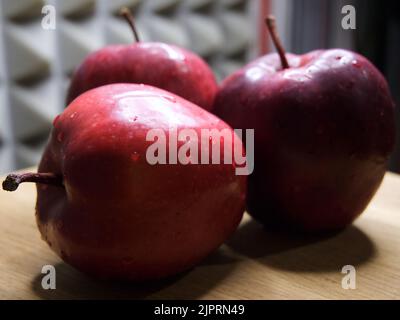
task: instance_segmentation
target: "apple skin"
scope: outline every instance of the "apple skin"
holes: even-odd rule
[[[234,164],[192,165],[150,165],[146,159],[146,150],[154,141],[146,141],[146,135],[149,129],[156,128],[164,130],[168,139],[170,126],[178,129],[193,128],[198,134],[202,128],[232,129],[220,119],[186,100],[166,91],[146,85],[126,84],[113,84],[91,90],[78,97],[55,120],[51,136],[39,166],[39,172],[52,172],[62,175],[65,188],[41,184],[37,184],[36,218],[42,237],[65,262],[94,277],[137,281],[152,280],[173,275],[193,267],[225,241],[237,227],[244,213],[247,177],[235,175]],[[221,143],[221,160],[224,151]]]
[[[216,93],[218,89],[214,74],[202,58],[194,53],[179,47],[163,43],[139,42],[128,45],[111,45],[103,48],[89,55],[81,64],[73,75],[67,96],[67,104],[87,90],[107,84],[118,83],[127,83],[148,84],[174,93],[207,110],[211,110]]]
[[[286,54],[290,68],[282,70],[278,54],[269,54],[256,60],[230,76],[223,82],[215,101],[215,113],[235,129],[255,128],[255,168],[248,182],[247,210],[256,219],[271,229],[281,228],[308,232],[322,232],[340,229],[351,223],[366,207],[378,188],[384,176],[388,158],[394,147],[395,137],[394,105],[386,81],[379,71],[363,56],[346,50],[333,49],[314,51],[301,56]]]

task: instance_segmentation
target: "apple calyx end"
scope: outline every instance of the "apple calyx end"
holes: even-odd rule
[[[13,191],[17,190],[19,184],[18,180],[14,174],[11,174],[6,177],[6,179],[2,182],[2,186],[3,190],[12,192]]]

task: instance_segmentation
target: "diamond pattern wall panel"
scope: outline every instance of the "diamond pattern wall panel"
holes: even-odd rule
[[[67,0],[0,0],[0,174],[38,163],[52,124],[52,119],[63,110],[66,92],[72,72],[87,54],[107,44],[133,42],[133,37],[129,27],[117,13],[122,6],[128,6],[134,14],[136,25],[142,41],[161,41],[175,44],[191,49],[205,58],[211,65],[218,79],[221,79],[241,66],[257,52],[256,47],[258,20],[258,0]],[[45,15],[42,10],[45,5],[53,5],[56,13],[56,29],[45,30],[42,26],[42,20]]]

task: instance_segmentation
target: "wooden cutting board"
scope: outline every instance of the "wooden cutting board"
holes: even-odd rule
[[[350,227],[338,234],[323,238],[308,238],[267,232],[258,224],[246,216],[236,234],[224,245],[201,264],[189,272],[165,281],[144,285],[138,285],[126,283],[107,283],[90,279],[62,262],[41,239],[35,224],[34,210],[36,193],[33,184],[24,184],[14,193],[0,191],[0,299],[55,299],[124,298],[197,299],[376,299],[400,299],[400,176],[387,172],[381,188],[363,215]],[[41,271],[43,265],[54,264],[56,271],[56,290],[44,290],[41,285],[43,275]],[[354,265],[356,272],[356,289],[342,289],[342,278],[346,275],[341,273],[343,265]]]

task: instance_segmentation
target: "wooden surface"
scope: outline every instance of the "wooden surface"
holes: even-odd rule
[[[350,227],[338,234],[328,237],[316,239],[269,233],[246,216],[234,237],[199,266],[189,272],[169,280],[145,285],[138,285],[123,283],[106,283],[90,279],[62,262],[47,246],[41,239],[35,224],[34,211],[36,192],[33,184],[24,184],[14,193],[0,191],[0,295],[1,299],[136,298],[195,299],[354,299],[399,299],[400,292],[400,176],[388,173],[377,195],[362,216]],[[41,286],[41,266],[51,264],[55,266],[57,274],[56,290],[44,290]],[[340,271],[344,265],[354,265],[356,269],[356,290],[344,290],[341,285],[343,275]]]

